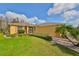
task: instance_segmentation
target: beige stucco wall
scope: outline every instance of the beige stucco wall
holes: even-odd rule
[[[35,28],[34,30],[33,28],[33,33],[39,34],[43,34],[53,36],[57,36],[58,38],[59,34],[59,33],[56,32],[56,29],[57,25],[47,25],[45,26],[37,26],[33,27],[35,26],[32,27]],[[18,31],[18,26],[11,25],[10,28],[10,34],[17,34],[18,33],[17,29]],[[24,31],[25,29],[25,34],[29,34],[29,26],[23,26]]]
[[[29,26],[25,26],[24,29],[25,27],[25,33],[28,34],[29,32]]]
[[[27,26],[23,26],[24,31],[25,29],[25,34],[28,34],[29,32],[29,27]]]
[[[36,28],[34,32],[35,33],[48,35],[53,36],[59,36],[59,33],[56,33],[56,26],[54,25],[50,25],[46,26],[36,26]]]
[[[17,34],[17,26],[10,26],[10,34]]]
[[[24,25],[22,28],[25,32],[23,33],[26,34],[26,30]]]
[[[18,26],[12,25],[10,25],[10,34],[18,34]],[[29,33],[28,30],[29,32],[29,27],[28,26],[24,26],[21,28],[25,31],[24,34],[28,34]]]

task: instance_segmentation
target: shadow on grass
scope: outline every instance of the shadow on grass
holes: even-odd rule
[[[75,56],[79,56],[79,53],[72,50],[68,48],[58,44],[53,43],[55,44],[52,44],[52,46],[56,46],[64,53],[65,53]],[[44,39],[49,42],[52,40],[49,36],[48,38],[46,37],[34,35],[29,35],[32,36]]]
[[[68,48],[58,44],[52,44],[52,46],[57,46],[63,53],[67,53],[72,55],[75,56],[79,56],[79,53],[72,50]]]
[[[33,34],[29,34],[29,36],[32,36],[40,38],[48,41],[52,41],[52,37],[47,35],[43,35]]]

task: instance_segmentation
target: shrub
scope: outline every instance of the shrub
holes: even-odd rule
[[[32,36],[33,36],[44,39],[48,41],[51,41],[52,39],[52,37],[47,35],[43,35],[33,34],[28,34]]]
[[[23,34],[24,32],[24,30],[18,30],[19,35],[20,34]]]
[[[15,34],[9,34],[8,37],[17,37],[19,35]]]
[[[52,37],[50,36],[45,36],[45,39],[49,41],[52,41]]]

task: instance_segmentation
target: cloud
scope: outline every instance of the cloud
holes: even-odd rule
[[[76,9],[77,6],[78,8],[79,4],[75,3],[57,3],[55,4],[54,4],[52,8],[49,8],[48,13],[49,17],[51,15],[60,14],[60,17],[63,17],[65,19],[61,22],[68,24],[72,24],[74,26],[78,26],[79,22],[79,11],[77,10]]]
[[[70,11],[63,12],[65,13],[62,15],[64,17],[64,21],[66,24],[70,24],[74,26],[75,27],[77,27],[79,24],[79,11],[74,10],[70,10]]]
[[[0,14],[0,19],[4,20],[5,19],[5,15],[4,14]]]
[[[39,18],[39,23],[45,23],[47,21],[43,20],[40,20]]]
[[[77,27],[79,24],[79,17],[78,19],[74,19],[76,20],[66,22],[66,24],[73,25],[75,27]]]
[[[70,11],[63,12],[65,13],[62,15],[65,19],[66,20],[73,19],[75,16],[76,18],[79,17],[79,11],[74,10],[70,10]]]
[[[29,22],[34,24],[45,23],[47,21],[45,20],[38,19],[38,17],[31,17],[33,18],[29,18]]]
[[[57,14],[70,10],[76,7],[78,4],[74,3],[73,4],[71,3],[55,3],[53,7],[51,8],[49,8],[48,13],[48,15]]]
[[[5,15],[9,20],[16,19],[17,19],[18,17],[19,21],[23,20],[27,21],[28,18],[23,14],[19,14],[14,12],[8,11],[5,13]]]
[[[12,19],[17,19],[18,17],[19,21],[25,20],[24,21],[29,23],[32,24],[37,22],[38,23],[42,23],[47,21],[38,19],[38,17],[36,17],[28,18],[26,15],[22,14],[15,13],[15,12],[8,11],[4,14],[0,14],[0,17],[7,19],[6,18],[10,21],[14,20]]]

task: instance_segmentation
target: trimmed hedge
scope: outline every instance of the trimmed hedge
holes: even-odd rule
[[[33,36],[44,39],[48,41],[52,41],[52,37],[47,35],[43,35],[42,37],[42,35],[30,34],[29,35]]]
[[[23,34],[24,32],[24,30],[18,30],[19,35],[20,34]]]

